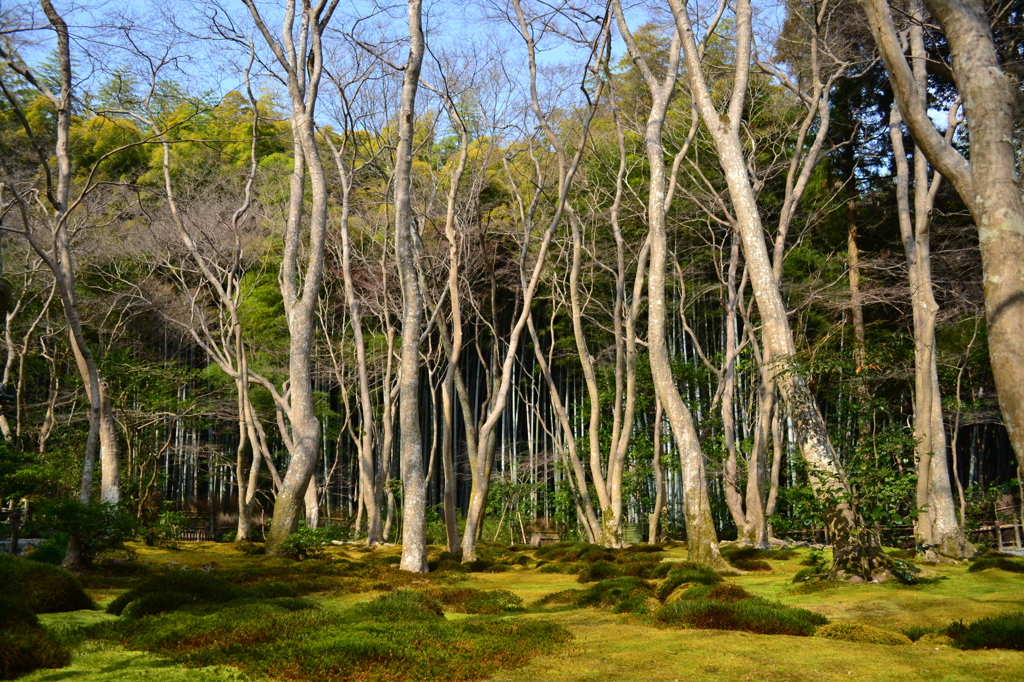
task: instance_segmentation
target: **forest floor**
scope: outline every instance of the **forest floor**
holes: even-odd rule
[[[489,679],[506,681],[613,680],[900,680],[1024,680],[1024,652],[998,649],[965,651],[938,642],[895,645],[833,640],[817,636],[767,635],[736,631],[665,627],[632,613],[613,613],[610,609],[537,602],[550,595],[584,588],[572,574],[539,571],[529,551],[514,555],[529,558],[503,572],[452,574],[451,584],[483,590],[505,589],[522,598],[526,611],[491,618],[554,623],[568,629],[573,638],[498,668]],[[806,566],[810,550],[800,549],[781,560],[768,559],[771,570],[738,573],[725,579],[753,595],[825,615],[830,621],[859,623],[899,634],[912,626],[938,630],[959,619],[966,623],[987,617],[1024,612],[1024,575],[994,568],[970,573],[966,565],[921,567],[918,585],[823,583],[820,589],[801,589],[792,582],[795,574]],[[21,679],[33,682],[133,680],[152,682],[264,679],[259,670],[243,671],[229,665],[202,665],[215,659],[184,659],[131,649],[131,638],[93,638],[96,625],[120,620],[100,610],[40,615],[44,626],[75,643],[70,667],[37,671]],[[213,574],[237,572],[253,575],[309,570],[319,564],[396,556],[400,548],[387,546],[370,552],[358,547],[330,548],[329,559],[302,563],[243,554],[229,544],[184,543],[176,550],[132,546],[149,573],[207,569]],[[363,587],[308,593],[322,611],[339,612],[380,597],[389,586],[368,583]],[[101,608],[138,582],[138,578],[99,575],[83,579],[90,595]],[[672,547],[657,555],[664,563],[686,561],[684,547]],[[400,679],[386,674],[361,674],[351,679]],[[445,618],[455,624],[472,616],[445,612]],[[452,679],[479,678],[469,669],[461,669]],[[411,670],[401,679],[426,679]],[[402,587],[419,587],[402,576]],[[273,677],[289,680],[289,674],[277,672]],[[386,570],[398,573],[389,563]]]

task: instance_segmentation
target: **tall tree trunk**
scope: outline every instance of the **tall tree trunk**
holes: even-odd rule
[[[100,447],[101,481],[100,501],[104,503],[116,504],[120,501],[119,468],[119,446],[117,429],[107,382],[103,381],[100,384],[100,431],[99,435]]]
[[[885,569],[888,564],[876,533],[860,528],[855,512],[846,501],[850,489],[828,437],[824,421],[814,398],[801,374],[791,364],[795,358],[795,347],[786,311],[765,243],[765,237],[739,134],[750,67],[752,38],[752,12],[749,0],[739,0],[735,8],[736,31],[736,61],[733,90],[726,115],[719,113],[708,89],[686,6],[681,0],[669,0],[677,30],[682,35],[684,56],[695,104],[712,138],[724,173],[740,236],[753,290],[762,321],[765,350],[774,370],[774,376],[791,415],[802,455],[811,470],[812,487],[827,506],[826,521],[834,549],[833,573],[846,572],[868,578]]]
[[[977,226],[981,253],[990,360],[1004,423],[1019,464],[1024,464],[1024,329],[1024,208],[1018,184],[1013,123],[1013,98],[1009,80],[1000,65],[985,5],[981,0],[926,0],[925,5],[944,30],[951,57],[953,76],[962,98],[971,143],[969,162],[934,128],[899,39],[886,0],[860,0],[886,67],[900,111],[917,145],[942,176],[948,180],[968,207]]]
[[[411,173],[416,97],[424,50],[424,39],[421,20],[421,0],[408,0],[408,22],[410,37],[409,56],[405,66],[400,108],[398,145],[396,151],[395,186],[395,217],[396,249],[403,295],[403,315],[400,366],[399,422],[400,426],[400,458],[403,487],[403,530],[401,570],[421,573],[428,572],[425,528],[426,498],[419,407],[419,337],[421,333],[423,302],[418,279],[419,255],[420,250],[418,228],[411,211]]]

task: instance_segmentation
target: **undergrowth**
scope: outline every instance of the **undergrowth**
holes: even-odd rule
[[[202,666],[225,664],[236,666],[246,673],[293,680],[466,680],[483,678],[500,669],[522,666],[535,655],[551,652],[569,640],[570,634],[564,627],[544,621],[473,618],[454,622],[444,619],[442,601],[423,591],[398,590],[342,612],[330,612],[311,605],[292,609],[287,599],[256,601],[243,600],[190,605],[165,614],[134,621],[124,619],[92,627],[90,635],[118,641],[131,648],[152,651],[189,665]]]

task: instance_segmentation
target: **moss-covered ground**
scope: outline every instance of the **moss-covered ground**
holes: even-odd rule
[[[829,628],[833,632],[874,632],[876,640],[903,643],[885,644],[812,636],[766,635],[734,630],[700,629],[652,617],[664,607],[655,596],[669,573],[670,564],[686,561],[686,549],[676,546],[647,556],[515,551],[493,548],[474,573],[443,571],[425,577],[401,574],[392,563],[400,548],[330,548],[328,559],[300,563],[240,552],[227,544],[189,543],[177,551],[137,547],[137,562],[82,577],[87,593],[101,608],[150,580],[183,571],[207,570],[239,587],[238,599],[223,606],[173,606],[173,613],[143,616],[132,621],[99,611],[40,614],[41,624],[74,649],[70,667],[32,672],[25,680],[147,680],[323,679],[480,679],[536,681],[579,680],[1024,680],[1024,650],[960,650],[940,635],[923,636],[911,645],[901,632],[944,630],[949,624],[1024,612],[1024,574],[994,567],[970,572],[967,566],[921,566],[915,584],[792,583],[809,559],[809,549],[764,557],[771,569],[726,574],[727,591],[768,608],[805,609],[837,623],[860,624],[867,628]],[[282,665],[283,652],[263,665],[239,663],[257,648],[231,647],[238,632],[218,625],[259,611],[275,614],[263,631],[245,630],[252,646],[292,652],[305,659]],[[579,595],[613,583],[586,582],[592,573],[638,576],[631,607],[617,614],[610,605],[580,606]],[[302,632],[307,623],[335,631],[354,627],[371,639],[355,642],[378,657],[376,663],[346,668],[330,657],[334,649],[356,646],[348,640],[311,640]],[[422,592],[426,610],[443,610],[444,617],[409,614],[399,590]],[[708,587],[686,583],[663,597],[667,603],[706,596]],[[415,667],[432,663],[448,671],[440,675],[418,674]],[[326,656],[321,672],[307,663],[314,656]],[[441,555],[434,565],[453,570],[453,562]],[[189,645],[181,644],[186,633],[194,633]],[[582,569],[604,561],[599,571]],[[280,585],[297,585],[289,594]],[[391,649],[372,649],[381,641]]]

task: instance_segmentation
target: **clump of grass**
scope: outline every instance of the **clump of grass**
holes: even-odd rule
[[[665,551],[664,547],[655,544],[643,543],[637,543],[639,544],[632,545],[624,549],[623,552],[628,553],[639,553],[643,554],[658,553]]]
[[[902,645],[911,644],[912,640],[905,634],[890,631],[860,623],[844,622],[825,624],[816,630],[815,635],[824,638],[844,641],[888,645]]]
[[[798,584],[793,590],[794,594],[806,595],[821,592],[840,587],[843,584],[839,581],[834,581],[822,579],[816,580],[806,580]]]
[[[604,547],[583,542],[562,542],[549,545],[537,550],[535,554],[537,558],[551,561],[593,563],[599,561],[613,562],[616,557],[615,552]]]
[[[425,590],[426,594],[439,601],[447,610],[462,613],[482,615],[492,615],[524,611],[522,599],[510,591],[501,589],[491,590],[483,590],[461,586],[459,587],[438,587]]]
[[[939,629],[914,625],[903,629],[902,632],[905,636],[913,642],[917,642],[922,637],[927,634],[934,634],[939,632]]]
[[[1018,573],[1024,573],[1024,560],[1010,558],[1003,556],[990,556],[977,559],[968,567],[968,572],[977,572],[992,569],[997,569],[1009,572]]]
[[[609,579],[598,582],[586,590],[577,593],[573,601],[576,606],[615,606],[631,598],[640,596],[646,599],[653,595],[653,587],[646,581],[629,576]]]
[[[585,565],[578,574],[578,582],[582,583],[595,582],[617,577],[621,574],[616,565],[608,561],[600,560],[590,564]]]
[[[671,567],[664,580],[658,587],[656,595],[659,600],[663,602],[680,586],[686,583],[709,585],[713,585],[722,581],[722,577],[712,569],[708,567],[688,562],[681,562]]]
[[[986,618],[965,625],[962,621],[956,621],[946,628],[945,634],[951,638],[955,647],[962,649],[1001,649],[1024,650],[1024,612]]]
[[[772,571],[772,566],[766,561],[758,559],[737,559],[730,561],[731,565],[740,570],[756,572],[761,571]]]
[[[87,596],[78,580],[69,572],[57,566],[36,562],[6,554],[0,554],[0,585],[4,591],[20,596],[34,613],[53,613],[95,608],[91,599]]]
[[[785,607],[780,603],[757,598],[749,598],[730,603],[713,599],[702,598],[698,599],[683,599],[662,607],[654,615],[658,622],[671,626],[687,626],[699,629],[740,630],[762,634],[780,634],[806,636],[813,635],[816,627],[828,623],[824,616],[802,609]]]
[[[288,610],[288,598],[267,603],[244,599],[228,602],[200,604],[136,621],[118,620],[92,627],[91,635],[123,643],[130,648],[149,650],[190,666],[233,665],[248,675],[292,680],[324,682],[336,680],[372,679],[402,682],[409,680],[470,680],[490,677],[496,670],[521,666],[536,655],[554,651],[572,637],[563,626],[535,619],[513,620],[479,617],[456,621],[445,620],[441,601],[421,591],[396,590],[370,602],[339,611],[311,608]]]
[[[575,604],[577,596],[583,592],[583,590],[569,589],[550,593],[537,600],[534,604],[540,606],[551,604],[557,604],[561,605],[570,604]]]

